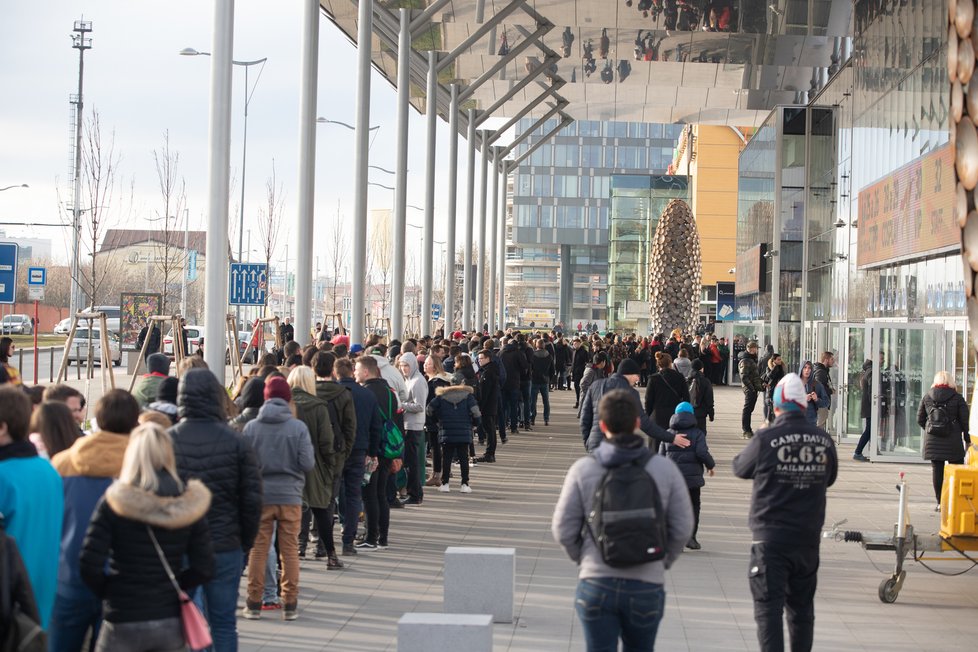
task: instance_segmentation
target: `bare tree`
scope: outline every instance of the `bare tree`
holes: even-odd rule
[[[338,308],[340,276],[344,274],[348,252],[348,244],[345,231],[344,221],[340,216],[338,203],[335,227],[332,232],[332,244],[328,261],[331,274],[332,313],[340,312]]]
[[[163,134],[163,149],[153,151],[161,198],[162,213],[156,210],[157,233],[160,239],[156,240],[154,259],[155,267],[159,275],[156,280],[161,282],[161,310],[164,315],[169,314],[168,309],[171,289],[179,293],[180,272],[184,270],[187,253],[184,249],[182,241],[178,243],[179,231],[176,227],[178,218],[185,204],[185,183],[183,179],[178,179],[179,152],[170,150],[169,133],[166,129]],[[170,288],[175,280],[177,288]]]
[[[507,285],[506,292],[506,305],[509,309],[509,319],[519,324],[519,318],[521,311],[526,305],[528,293],[525,286],[521,284],[515,284],[511,285]]]
[[[99,305],[100,293],[107,271],[104,267],[97,265],[97,255],[99,243],[107,226],[107,218],[110,199],[115,191],[117,168],[121,158],[114,150],[114,130],[107,138],[103,138],[100,116],[97,110],[93,110],[91,116],[85,123],[83,132],[82,177],[83,188],[89,205],[84,209],[86,217],[85,224],[86,237],[82,238],[84,245],[89,248],[87,266],[79,265],[79,283],[88,294],[90,305]]]
[[[389,293],[389,284],[393,270],[393,239],[391,214],[389,210],[372,211],[373,222],[370,237],[370,253],[380,278],[381,284],[377,290],[381,307],[378,317],[383,318],[387,316],[387,309]]]
[[[273,158],[271,176],[266,179],[265,187],[266,191],[266,205],[259,208],[258,215],[258,225],[262,252],[265,258],[266,270],[271,270],[271,261],[281,234],[283,201],[281,184],[277,184],[274,162]],[[267,307],[270,295],[270,291],[265,292],[265,310]],[[288,286],[288,278],[286,278],[286,289]]]

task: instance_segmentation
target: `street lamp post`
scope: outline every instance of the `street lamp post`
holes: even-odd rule
[[[15,188],[29,188],[29,184],[23,183],[25,184],[17,184],[8,186],[1,188],[0,187],[0,192]]]
[[[243,67],[245,71],[244,96],[244,111],[243,130],[240,209],[239,226],[239,233],[238,262],[242,262],[243,250],[245,203],[245,187],[247,144],[247,134],[248,112],[251,97],[255,89],[249,90],[248,79],[250,66],[261,64],[258,75],[259,79],[267,57],[256,60],[248,61],[232,60],[232,64]],[[182,49],[179,54],[185,56],[211,56],[210,52],[203,52],[190,47]],[[241,321],[241,309],[239,305],[236,310],[236,318],[239,325]],[[256,79],[255,88],[257,87],[258,78]]]

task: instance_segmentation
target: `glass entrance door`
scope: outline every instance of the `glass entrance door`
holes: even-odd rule
[[[869,326],[863,323],[824,322],[818,323],[814,339],[815,347],[811,350],[812,360],[818,360],[822,351],[835,351],[835,365],[830,371],[831,380],[836,389],[836,393],[832,398],[832,405],[827,430],[840,442],[843,438],[860,436],[864,428],[864,423],[861,415],[862,389],[861,383],[864,362],[871,357],[870,350]]]
[[[944,327],[939,324],[915,324],[875,323],[870,325],[871,334],[873,406],[873,425],[870,447],[870,457],[875,461],[921,461],[922,433],[916,419],[920,401],[931,385],[936,372],[944,368]]]

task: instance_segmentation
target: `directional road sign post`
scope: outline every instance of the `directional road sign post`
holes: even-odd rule
[[[229,304],[239,306],[261,306],[265,305],[268,281],[267,265],[263,263],[231,263],[230,268]]]
[[[16,283],[17,275],[18,245],[15,243],[0,243],[0,304],[12,304],[16,303]]]

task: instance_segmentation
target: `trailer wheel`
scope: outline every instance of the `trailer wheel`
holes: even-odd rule
[[[879,599],[884,603],[890,604],[894,603],[897,599],[899,592],[896,579],[892,577],[884,580],[880,583],[878,593]]]

